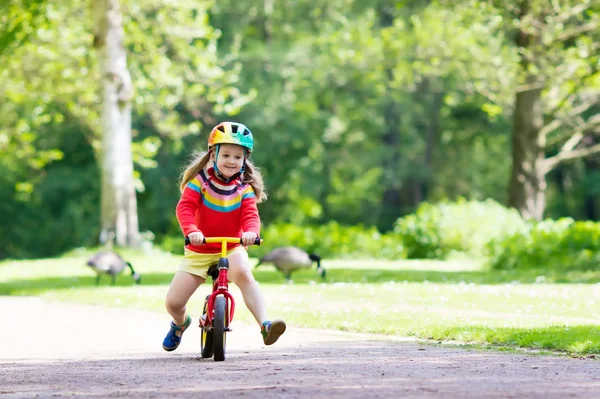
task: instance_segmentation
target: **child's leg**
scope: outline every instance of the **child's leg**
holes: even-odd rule
[[[192,295],[200,285],[205,281],[202,277],[181,271],[177,271],[172,281],[167,294],[165,302],[166,310],[173,318],[175,325],[182,325],[185,321],[185,317],[186,305]]]
[[[268,321],[267,316],[266,307],[264,299],[258,285],[251,272],[246,250],[238,250],[229,254],[229,279],[238,286],[242,293],[245,304],[261,327],[261,332],[265,345],[273,345],[286,330],[286,323],[282,320]]]
[[[228,276],[231,281],[239,287],[246,305],[260,326],[267,319],[266,304],[257,282],[252,274],[248,258],[248,253],[244,250],[237,250],[229,255],[229,266]]]

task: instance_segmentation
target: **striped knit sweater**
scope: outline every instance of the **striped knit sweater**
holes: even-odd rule
[[[238,179],[228,183],[224,183],[215,176],[214,169],[212,167],[203,170],[187,184],[177,205],[176,212],[177,218],[184,235],[187,236],[191,233],[200,231],[206,237],[215,237],[219,236],[238,237],[244,232],[254,232],[258,235],[260,231],[260,220],[257,207],[256,197],[253,188],[248,184],[244,184]],[[221,249],[221,243],[212,243],[199,246],[190,245],[186,247],[193,251],[201,253],[219,253]],[[240,245],[228,243],[228,250]]]

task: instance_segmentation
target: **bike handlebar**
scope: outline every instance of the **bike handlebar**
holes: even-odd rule
[[[224,242],[231,243],[238,243],[242,244],[242,242],[241,238],[237,237],[204,237],[203,242],[203,244],[210,243],[220,243]],[[260,237],[257,237],[252,245],[256,245],[258,246],[262,245],[263,241]],[[186,246],[190,244],[191,244],[189,239],[186,235],[185,240],[185,244]]]

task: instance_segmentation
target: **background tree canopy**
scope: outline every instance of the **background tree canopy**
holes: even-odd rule
[[[264,173],[270,198],[260,209],[264,224],[325,225],[333,221],[386,233],[400,217],[413,213],[421,203],[464,198],[480,200],[489,198],[508,205],[511,173],[516,180],[514,141],[526,132],[515,127],[515,115],[524,115],[545,139],[532,138],[538,151],[529,160],[555,159],[536,181],[545,180],[545,217],[599,220],[600,160],[593,150],[600,141],[599,6],[590,0],[562,2],[560,7],[550,2],[414,1],[295,0],[147,1],[121,1],[128,67],[133,80],[132,119],[133,152],[140,230],[152,232],[156,239],[181,235],[173,212],[179,196],[177,180],[190,155],[205,148],[209,129],[219,120],[237,120],[249,126],[256,138],[254,160]],[[101,87],[94,42],[91,2],[27,0],[10,0],[0,5],[0,190],[0,257],[51,256],[72,247],[97,243],[100,212],[99,158]],[[520,107],[524,83],[543,82],[531,112]],[[560,153],[578,156],[555,158]]]

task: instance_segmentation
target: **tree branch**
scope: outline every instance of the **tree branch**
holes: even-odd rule
[[[571,18],[577,15],[580,15],[585,11],[590,8],[592,3],[591,2],[587,4],[580,4],[569,9],[563,14],[558,15],[554,22],[557,23],[563,23],[565,22]]]
[[[555,114],[563,107],[568,103],[575,99],[579,90],[586,86],[587,82],[587,79],[593,77],[597,72],[598,74],[599,69],[596,65],[592,64],[591,71],[583,77],[579,77],[576,79],[570,79],[576,81],[576,83],[572,89],[565,95],[549,113],[553,115]]]
[[[559,164],[566,161],[589,156],[600,152],[600,144],[595,144],[595,145],[588,147],[570,151],[565,152],[561,152],[554,156],[545,159],[542,164],[545,173],[547,173],[554,168]]]
[[[571,136],[565,143],[558,154],[572,151],[581,141],[584,137],[584,134],[580,131]]]
[[[592,117],[586,122],[579,125],[580,126],[573,127],[577,129],[574,132],[572,131],[566,134],[563,134],[558,137],[554,137],[552,141],[548,141],[545,148],[549,148],[559,143],[564,140],[568,137],[571,137],[565,143],[560,151],[569,151],[576,147],[580,140],[576,140],[574,137],[582,135],[585,133],[596,133],[600,132],[600,114]],[[572,143],[576,141],[575,145],[567,144],[568,143]]]
[[[560,145],[558,144],[565,141],[569,139],[568,138],[573,136],[575,134],[571,131],[567,131],[569,132],[564,132],[553,137],[552,138],[551,140],[547,140],[545,147],[547,149],[554,147],[556,145]]]
[[[556,119],[544,126],[543,126],[539,133],[545,136],[554,131],[565,124],[565,120],[579,115],[586,111],[593,106],[597,105],[599,103],[596,101],[590,101],[581,104],[574,108],[573,109],[566,118]],[[586,125],[587,128],[590,123],[594,124],[598,123],[597,118],[599,117],[595,116],[590,119]],[[572,95],[572,99],[576,98]],[[586,129],[585,128],[580,130],[582,131]]]
[[[550,133],[562,126],[564,122],[560,119],[554,119],[553,121],[546,125],[541,128],[540,133],[542,136],[546,136]]]
[[[570,39],[575,38],[589,32],[597,31],[600,27],[599,23],[595,21],[584,25],[579,26],[570,30],[566,31],[562,34],[556,37],[551,43],[554,44],[566,41]]]
[[[584,124],[579,126],[578,129],[579,132],[585,132],[594,128],[598,126],[600,126],[600,114],[597,114],[592,117],[589,118]]]

